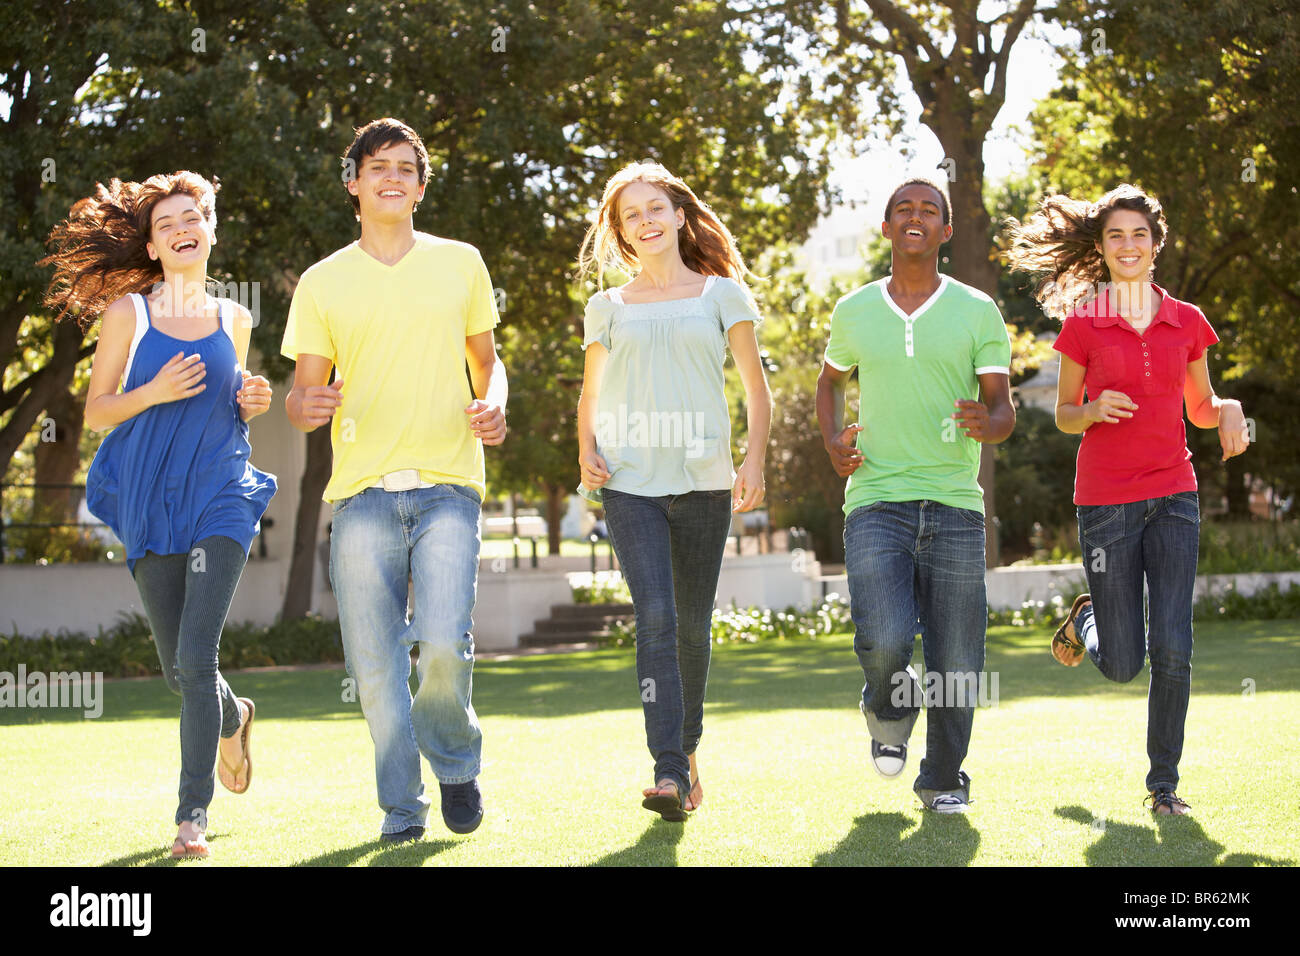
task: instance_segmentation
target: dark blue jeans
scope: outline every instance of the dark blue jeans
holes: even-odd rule
[[[727,489],[661,497],[645,497],[605,489],[602,495],[609,535],[633,600],[636,624],[636,665],[649,749],[655,761],[654,782],[667,778],[676,781],[683,797],[690,789],[688,755],[694,752],[702,734],[703,706],[711,653],[711,621],[724,549],[731,522],[731,491]]]
[[[172,692],[181,696],[180,724],[181,766],[175,823],[192,822],[206,829],[206,812],[213,795],[218,736],[231,737],[240,729],[240,714],[236,696],[218,670],[219,641],[229,607],[247,558],[241,544],[226,536],[212,536],[199,541],[189,554],[158,555],[150,551],[136,561],[133,575],[152,629],[165,681]]]
[[[855,509],[846,520],[844,535],[847,573],[855,632],[854,648],[864,672],[863,708],[872,738],[892,746],[906,743],[919,713],[920,699],[911,690],[911,677],[907,674],[917,632],[921,633],[927,678],[951,686],[983,671],[987,619],[984,521],[982,513],[925,500],[902,502],[877,502]],[[960,787],[958,773],[968,751],[975,702],[973,693],[956,700],[938,700],[928,714],[926,752],[914,789],[951,790]]]
[[[1110,680],[1127,683],[1139,673],[1149,653],[1151,669],[1148,703],[1147,750],[1151,766],[1146,781],[1148,790],[1177,786],[1191,682],[1191,661],[1193,646],[1192,609],[1199,540],[1199,508],[1197,492],[1183,492],[1171,496],[1117,505],[1077,507],[1082,552],[1092,603],[1080,613],[1075,627],[1099,671]],[[1149,595],[1149,624],[1144,618],[1143,595],[1144,577]]]

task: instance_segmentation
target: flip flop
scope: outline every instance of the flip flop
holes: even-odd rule
[[[1086,646],[1077,640],[1077,632],[1074,640],[1065,634],[1067,627],[1072,625],[1082,607],[1090,601],[1090,595],[1085,593],[1076,598],[1068,614],[1053,635],[1050,648],[1053,657],[1060,663],[1068,667],[1078,666],[1086,652]]]
[[[664,789],[670,786],[673,791],[672,795],[657,793],[645,797],[642,806],[654,812],[658,812],[665,821],[672,822],[681,822],[687,820],[687,814],[682,808],[682,802],[678,786],[675,781],[666,779],[659,781],[656,785],[656,789]]]
[[[255,714],[255,706],[253,700],[246,698],[236,698],[239,702],[244,704],[248,711],[248,717],[241,731],[241,745],[242,759],[239,767],[231,767],[218,749],[219,761],[218,776],[223,786],[232,793],[241,794],[246,792],[251,784],[252,773],[251,750],[251,728]],[[243,788],[237,790],[239,775],[247,767],[247,773]],[[220,772],[224,770],[229,776],[230,782],[228,783],[225,775]]]

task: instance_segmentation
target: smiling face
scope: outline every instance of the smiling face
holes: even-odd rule
[[[169,196],[157,202],[150,214],[150,240],[146,247],[150,258],[161,261],[165,271],[182,271],[191,266],[205,263],[216,240],[211,224],[204,216],[195,197],[183,193]]]
[[[895,194],[886,219],[882,224],[882,234],[891,241],[894,255],[925,259],[937,256],[939,247],[951,238],[952,226],[944,223],[942,197],[934,187],[921,184],[913,184],[904,187]]]
[[[1152,229],[1146,215],[1136,210],[1116,209],[1107,215],[1101,230],[1101,241],[1095,245],[1103,257],[1113,282],[1129,282],[1148,279],[1152,268],[1155,251]]]
[[[659,187],[642,181],[633,181],[620,191],[617,204],[617,221],[620,235],[638,260],[643,260],[646,256],[676,251],[678,243],[677,231],[685,224],[685,213],[680,209],[675,209],[666,191]]]
[[[420,183],[416,150],[408,143],[403,141],[391,144],[363,157],[354,178],[347,182],[347,190],[359,200],[361,218],[382,221],[398,221],[410,218],[417,203],[423,198],[425,187]]]

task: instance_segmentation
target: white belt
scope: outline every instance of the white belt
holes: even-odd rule
[[[368,487],[381,488],[387,491],[402,491],[435,487],[436,483],[424,481],[420,478],[418,469],[413,468],[395,471],[384,475],[381,479]]]

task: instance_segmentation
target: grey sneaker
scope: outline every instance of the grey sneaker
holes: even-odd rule
[[[954,790],[947,790],[941,791],[916,787],[916,792],[926,808],[939,813],[965,813],[969,807],[970,801],[970,777],[965,771],[959,771],[959,779],[961,786]]]

